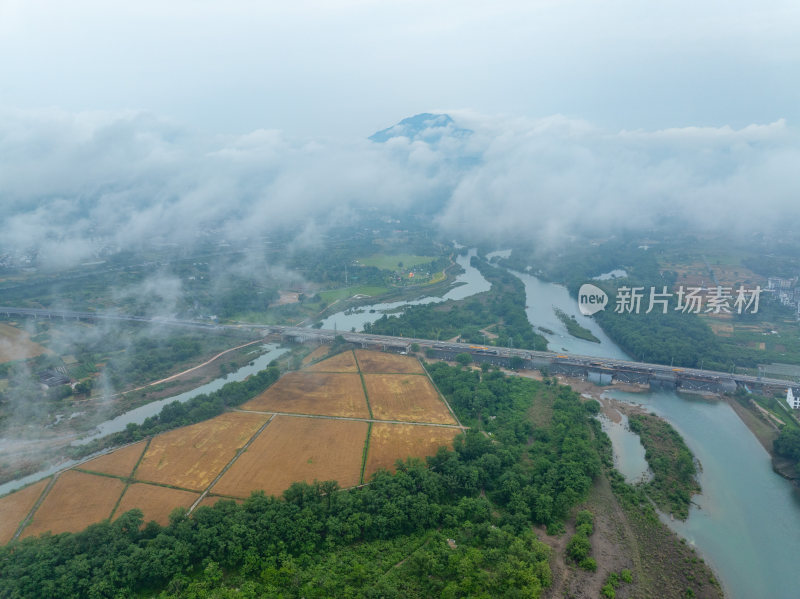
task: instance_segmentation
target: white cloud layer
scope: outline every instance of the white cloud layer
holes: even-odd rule
[[[0,114],[0,156],[1,246],[12,249],[36,248],[44,264],[61,266],[90,259],[100,240],[121,248],[135,248],[155,240],[192,244],[204,230],[220,231],[232,240],[303,226],[316,230],[352,219],[368,208],[396,210],[436,208],[437,223],[444,233],[491,239],[519,237],[554,243],[579,233],[600,233],[658,225],[668,218],[683,220],[699,230],[729,230],[733,235],[784,227],[800,223],[800,135],[783,121],[740,128],[691,127],[648,131],[610,131],[586,122],[559,116],[534,120],[454,111],[455,126],[474,130],[472,135],[396,137],[383,144],[365,140],[293,139],[277,131],[258,130],[241,136],[207,136],[144,113],[74,113],[51,111],[6,111]]]

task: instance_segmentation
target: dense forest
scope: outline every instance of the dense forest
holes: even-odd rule
[[[601,466],[590,410],[570,388],[532,380],[435,364],[428,370],[461,419],[475,428],[457,439],[453,451],[442,448],[425,463],[412,460],[399,464],[395,475],[382,470],[363,488],[339,492],[335,481],[295,484],[278,499],[257,493],[240,505],[228,500],[198,510],[189,517],[178,509],[165,527],[143,522],[137,509],[81,532],[23,540],[0,549],[0,597],[127,597],[147,595],[166,597],[346,597],[350,596],[417,597],[436,596],[537,597],[550,582],[549,549],[532,535],[531,524],[538,523],[558,528],[575,504],[584,499]],[[550,422],[534,424],[526,414],[538,402],[546,403]]]

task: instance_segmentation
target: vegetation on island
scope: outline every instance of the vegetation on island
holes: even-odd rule
[[[601,340],[594,335],[590,330],[580,325],[575,318],[575,317],[554,306],[554,312],[559,319],[566,327],[568,333],[574,337],[596,343],[601,343]]]
[[[697,469],[692,455],[682,438],[668,422],[652,414],[631,414],[628,420],[630,429],[638,435],[645,450],[645,458],[653,473],[653,478],[644,485],[647,493],[659,508],[677,518],[683,520],[687,518],[692,496],[700,492],[700,487],[696,479]]]

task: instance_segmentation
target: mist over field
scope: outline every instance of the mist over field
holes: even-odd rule
[[[168,120],[144,113],[73,113],[55,110],[4,111],[0,120],[0,193],[4,206],[0,244],[4,252],[36,251],[39,266],[57,268],[93,260],[102,251],[136,250],[157,242],[190,246],[211,236],[236,241],[294,229],[301,244],[335,225],[354,223],[370,208],[389,214],[427,214],[444,236],[465,235],[478,240],[536,239],[541,244],[560,244],[578,234],[602,234],[660,226],[666,219],[701,231],[728,231],[735,236],[767,231],[798,221],[800,182],[800,134],[784,120],[735,129],[728,127],[689,127],[658,130],[608,130],[588,122],[560,116],[536,119],[451,111],[452,121],[421,116],[406,127],[390,128],[384,142],[358,138],[302,138],[264,129],[237,136],[207,135]]]

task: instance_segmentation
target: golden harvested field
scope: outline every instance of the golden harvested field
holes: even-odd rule
[[[114,475],[124,477],[130,477],[136,464],[141,456],[146,444],[145,440],[117,450],[84,463],[79,466],[80,469]]]
[[[252,491],[262,489],[268,494],[280,495],[293,481],[337,480],[342,488],[359,484],[364,444],[368,426],[366,422],[283,416],[276,416],[263,432],[237,460],[213,488],[214,493],[247,498]]]
[[[0,322],[0,363],[16,360],[32,358],[47,352],[46,348],[30,340],[28,333],[15,327]]]
[[[322,345],[313,350],[313,351],[303,358],[302,362],[304,365],[316,360],[320,359],[325,356],[329,352],[330,348],[329,346]]]
[[[452,447],[453,438],[460,433],[460,429],[406,424],[380,423],[373,423],[370,438],[368,454],[365,470],[365,483],[377,469],[385,468],[393,472],[395,462],[399,459],[404,460],[408,457],[416,457],[423,458],[427,456],[435,455],[440,446]]]
[[[355,373],[359,371],[352,351],[348,350],[317,363],[305,369],[311,372],[338,372]]]
[[[363,373],[398,373],[402,374],[411,373],[424,373],[424,369],[418,360],[414,357],[388,353],[364,350],[355,350],[356,357],[360,368]]]
[[[354,373],[326,373],[302,371],[287,373],[263,393],[241,407],[246,410],[351,417],[370,418],[360,376]]]
[[[8,543],[16,532],[20,525],[42,493],[51,479],[47,478],[22,489],[0,499],[0,545]]]
[[[165,433],[154,438],[151,443],[136,472],[137,480],[156,482],[199,491],[203,491],[235,455],[237,450],[241,448],[268,419],[266,415],[243,413],[224,413],[212,419]]]
[[[115,518],[134,508],[142,509],[145,524],[153,520],[162,525],[167,525],[169,521],[168,517],[172,510],[178,507],[184,507],[188,509],[200,495],[196,493],[141,483],[134,483],[129,486],[125,492],[115,513]]]
[[[426,376],[397,374],[365,374],[364,378],[372,412],[376,419],[447,424],[457,424],[430,381]]]
[[[34,515],[30,524],[26,527],[21,536],[26,537],[38,535],[47,531],[57,534],[63,532],[78,532],[90,525],[109,517],[126,484],[119,479],[70,470],[62,473]]]

